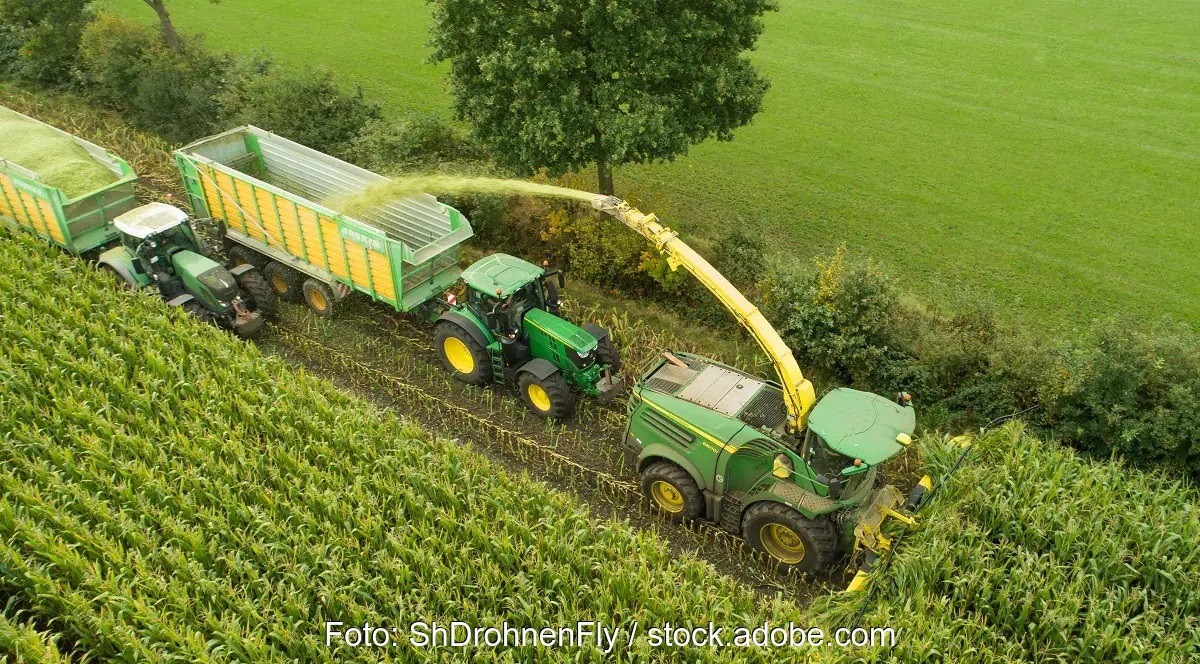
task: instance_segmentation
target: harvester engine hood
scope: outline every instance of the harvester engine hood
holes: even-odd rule
[[[828,393],[813,407],[808,420],[808,427],[822,439],[831,450],[854,460],[860,460],[864,469],[872,467],[899,453],[910,443],[915,427],[915,412],[911,405],[902,406],[879,395],[840,387]]]
[[[216,307],[220,311],[226,310],[240,294],[239,286],[232,274],[217,262],[194,252],[185,250],[176,252],[172,257],[172,263],[176,274],[182,278],[189,291],[209,307]]]

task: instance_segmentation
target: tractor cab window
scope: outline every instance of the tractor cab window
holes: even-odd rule
[[[837,476],[845,468],[853,464],[853,460],[830,449],[824,440],[818,435],[809,430],[805,436],[803,456],[816,473],[831,477]]]

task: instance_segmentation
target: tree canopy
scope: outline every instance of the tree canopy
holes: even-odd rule
[[[449,60],[455,113],[467,121],[501,164],[524,174],[546,167],[554,175],[597,163],[600,193],[612,193],[611,166],[672,159],[705,139],[731,140],[735,129],[748,123],[759,110],[770,83],[747,58],[762,30],[761,15],[778,7],[774,0],[430,0],[435,9],[432,32],[433,60]]]

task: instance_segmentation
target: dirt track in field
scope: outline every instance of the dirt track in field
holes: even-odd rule
[[[780,574],[739,539],[707,522],[684,526],[669,523],[642,502],[635,472],[625,465],[620,451],[625,415],[622,399],[604,408],[592,400],[580,398],[575,415],[564,423],[547,422],[529,413],[513,389],[502,386],[472,387],[453,380],[442,366],[432,346],[432,326],[415,317],[400,314],[384,306],[351,297],[333,320],[318,318],[302,305],[281,304],[280,316],[258,343],[262,348],[354,392],[436,434],[460,440],[515,474],[522,474],[574,495],[598,517],[624,519],[637,528],[654,532],[676,552],[688,551],[711,564],[716,570],[767,596],[782,592],[803,606],[816,596],[844,587],[847,577],[840,567],[814,578]]]

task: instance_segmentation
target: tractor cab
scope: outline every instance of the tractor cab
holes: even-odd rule
[[[463,274],[463,279],[468,288],[467,304],[479,318],[485,321],[492,334],[499,338],[509,338],[521,336],[525,314],[531,310],[547,308],[547,296],[542,278],[545,273],[543,269],[518,258],[502,254],[493,254],[473,264]]]

